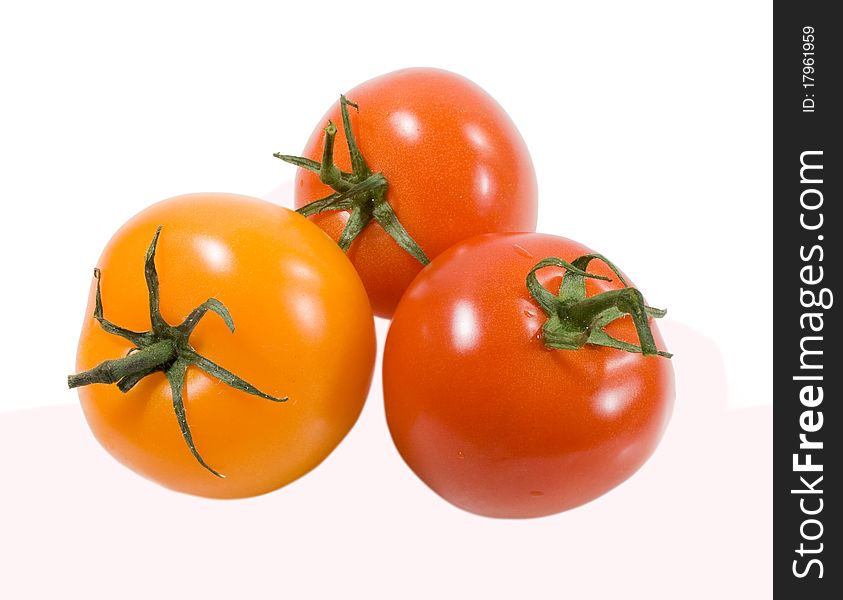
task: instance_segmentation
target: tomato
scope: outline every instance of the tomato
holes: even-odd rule
[[[594,319],[575,349],[548,349],[554,327],[569,327],[565,319],[553,322],[527,288],[526,279],[535,266],[536,283],[555,299],[566,271],[541,260],[553,256],[569,262],[592,252],[568,239],[533,233],[480,235],[457,245],[436,258],[412,283],[396,310],[384,348],[383,377],[386,416],[395,445],[410,468],[439,495],[466,511],[493,517],[536,517],[567,510],[596,498],[628,478],[647,460],[660,440],[672,410],[674,387],[672,364],[665,356],[642,354],[637,342],[652,331],[648,352],[664,346],[656,325],[646,314],[660,316],[663,312],[648,307],[640,315],[644,332],[640,334],[623,304],[600,315],[620,317],[606,325]],[[597,299],[640,298],[638,290],[610,291],[624,288],[619,274],[597,258],[573,265],[610,280],[570,276],[568,292],[576,291],[578,281],[590,307],[596,306]],[[560,348],[577,337],[554,336]],[[631,351],[596,344],[599,336],[607,342]]]
[[[376,315],[390,317],[402,293],[427,261],[462,239],[486,232],[535,230],[537,207],[536,177],[528,151],[517,129],[499,104],[476,84],[456,74],[431,68],[411,68],[387,74],[358,85],[347,93],[348,103],[354,102],[347,112],[350,129],[367,169],[357,178],[350,158],[340,102],[331,107],[305,145],[303,156],[313,161],[309,170],[300,168],[295,181],[295,204],[298,209],[335,191],[320,180],[318,163],[323,155],[326,122],[337,123],[335,165],[346,172],[348,181],[360,183],[373,173],[384,178],[383,189],[368,190],[356,196],[362,208],[361,219],[371,219],[350,229],[360,230],[353,243],[340,237],[354,211],[332,210],[309,217],[335,239],[348,246],[348,255],[362,278]],[[404,231],[409,237],[405,244],[422,249],[414,256],[395,241]],[[387,215],[380,217],[372,205],[385,200]],[[396,234],[390,224],[389,206],[400,224]],[[275,155],[301,165],[291,157]]]
[[[188,364],[173,356],[156,358],[145,337],[136,342],[106,332],[95,316],[98,308],[96,285],[92,290],[78,348],[77,368],[83,372],[105,361],[129,356],[134,362],[166,360],[132,387],[126,377],[119,381],[128,391],[100,383],[79,388],[82,409],[95,437],[116,459],[138,473],[174,490],[207,497],[226,498],[253,496],[279,488],[313,469],[335,448],[356,421],[370,386],[375,352],[373,316],[363,286],[348,259],[323,232],[296,213],[254,198],[227,194],[192,194],[159,202],[133,217],[111,239],[97,264],[101,279],[102,317],[110,324],[143,333],[156,323],[151,316],[145,276],[151,265],[157,274],[164,349],[168,339],[192,359]],[[171,328],[211,297],[212,301],[185,343]],[[71,384],[115,380],[113,364],[110,373],[71,376]],[[181,384],[184,418],[178,415],[176,386]],[[218,369],[194,356],[204,357],[223,369]],[[236,327],[232,333],[225,321],[230,319]]]

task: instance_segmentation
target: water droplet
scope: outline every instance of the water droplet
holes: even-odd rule
[[[534,497],[539,497],[544,495],[544,492],[540,491],[532,491],[531,490],[530,495]]]
[[[534,256],[527,250],[521,246],[517,244],[514,244],[513,247],[518,254],[527,258],[534,258]]]

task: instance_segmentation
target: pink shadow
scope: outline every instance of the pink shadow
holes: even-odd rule
[[[0,598],[148,598],[152,597],[253,598],[273,597],[390,598],[436,597],[697,598],[769,598],[772,584],[771,407],[727,411],[724,368],[716,344],[684,325],[665,320],[662,329],[671,350],[676,353],[677,401],[673,419],[656,454],[633,478],[605,496],[577,510],[538,520],[512,521],[486,519],[458,511],[435,496],[406,469],[391,444],[384,421],[379,382],[375,386],[361,420],[339,449],[318,469],[281,491],[246,501],[211,501],[170,492],[142,479],[117,464],[94,442],[77,405],[0,414],[0,572]]]

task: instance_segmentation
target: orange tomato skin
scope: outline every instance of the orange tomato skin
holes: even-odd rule
[[[113,385],[94,385],[78,388],[84,414],[96,438],[116,459],[138,473],[171,489],[206,497],[229,498],[253,496],[279,488],[313,469],[336,447],[358,418],[370,386],[375,354],[374,320],[365,291],[354,269],[338,247],[316,227],[292,211],[243,195],[202,193],[176,197],[155,204],[132,218],[110,240],[98,262],[102,275],[104,317],[115,324],[141,332],[151,328],[143,267],[144,255],[158,225],[163,225],[156,256],[163,318],[173,326],[181,322],[193,308],[212,296],[227,306],[237,327],[232,334],[218,316],[208,312],[191,335],[190,344],[199,352],[269,394],[290,399],[280,404],[235,390],[193,366],[188,368],[183,401],[197,450],[225,479],[218,478],[198,464],[182,437],[172,405],[171,391],[163,373],[150,374],[125,395]],[[95,291],[92,287],[78,349],[77,368],[81,372],[105,360],[125,356],[132,344],[122,338],[104,333],[92,316]]]
[[[526,145],[509,117],[493,98],[471,81],[453,73],[431,68],[411,68],[390,73],[363,83],[346,93],[349,100],[358,104],[360,111],[350,108],[350,118],[356,141],[371,170],[383,173],[388,181],[387,198],[404,227],[431,259],[462,239],[486,232],[535,230],[537,210],[536,176]],[[372,223],[359,235],[347,253],[360,275],[377,315],[390,318],[403,292],[423,266],[400,247],[379,225]],[[342,170],[351,171],[338,101],[324,116],[306,144],[302,156],[321,161],[325,125],[330,118],[338,127],[335,145],[335,162]],[[295,182],[295,204],[297,208],[333,192],[313,173],[300,169]],[[310,218],[337,241],[350,214],[346,211],[319,214]]]
[[[414,280],[396,310],[385,345],[383,368],[384,396],[387,420],[395,445],[410,468],[439,495],[462,509],[485,516],[516,518],[544,516],[573,508],[602,495],[632,475],[653,452],[671,415],[674,397],[673,367],[668,359],[590,345],[575,351],[546,349],[540,335],[546,316],[525,287],[526,275],[538,261],[552,255],[570,261],[591,251],[576,242],[543,234],[491,234],[466,240],[443,253]],[[630,319],[626,316],[605,328],[609,334],[630,343],[639,341]],[[539,281],[555,294],[560,288],[562,269],[546,268],[537,273]],[[588,279],[588,295],[619,287],[618,283]],[[594,260],[588,271],[618,279],[605,265]],[[658,348],[665,346],[653,319],[649,320]]]

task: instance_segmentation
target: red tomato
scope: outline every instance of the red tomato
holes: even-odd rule
[[[397,307],[386,342],[383,369],[386,415],[393,439],[404,460],[423,481],[448,501],[468,511],[494,517],[536,517],[570,509],[600,496],[632,475],[653,452],[671,415],[674,393],[672,363],[666,358],[588,344],[576,350],[547,349],[542,325],[549,319],[525,285],[527,275],[539,261],[552,255],[570,261],[591,251],[577,243],[560,237],[534,234],[491,234],[466,240],[441,255],[415,279]],[[617,275],[605,264],[594,259],[588,266],[588,272],[613,278],[613,282],[587,278],[585,288],[589,297],[622,286]],[[639,336],[629,316],[624,316],[605,326],[605,332],[624,342],[638,344]],[[537,271],[538,281],[550,292],[557,294],[565,270],[548,266]],[[654,322],[648,323],[658,348],[664,346]]]
[[[507,114],[493,98],[471,81],[450,72],[427,68],[414,68],[389,73],[366,82],[349,91],[346,97],[360,108],[349,110],[350,124],[360,150],[372,173],[382,173],[387,182],[385,198],[404,228],[430,259],[462,239],[486,232],[535,231],[537,206],[536,177],[526,145]],[[376,315],[390,317],[402,293],[424,265],[397,244],[378,222],[369,222],[349,248],[348,255],[361,277]],[[340,169],[352,172],[339,102],[327,112],[305,146],[303,157],[321,161],[325,126],[329,119],[337,125],[335,161]],[[298,209],[333,192],[315,173],[300,168],[295,185],[295,204]],[[320,213],[310,218],[337,241],[351,214],[346,210]]]

